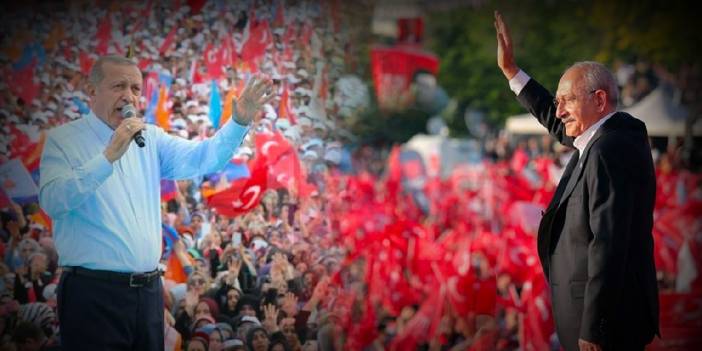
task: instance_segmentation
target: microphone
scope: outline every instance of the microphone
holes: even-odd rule
[[[131,104],[128,104],[123,107],[122,108],[121,113],[123,118],[130,118],[136,116],[136,110],[135,106]],[[145,145],[145,139],[142,134],[141,130],[138,131],[138,132],[134,134],[133,138],[136,143],[138,146],[143,148]]]

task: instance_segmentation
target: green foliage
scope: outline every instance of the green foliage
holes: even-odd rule
[[[403,111],[393,112],[385,112],[380,110],[377,105],[377,101],[373,98],[371,106],[362,113],[354,118],[350,123],[352,133],[361,139],[358,141],[362,144],[385,145],[389,145],[406,142],[413,136],[418,133],[426,133],[426,124],[429,118],[429,114],[417,108],[412,107]]]

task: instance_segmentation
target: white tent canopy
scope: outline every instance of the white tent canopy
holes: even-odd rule
[[[638,103],[622,110],[643,121],[646,125],[649,135],[661,137],[683,136],[685,132],[685,120],[688,113],[684,106],[677,104],[673,101],[672,94],[664,88],[659,86]],[[513,134],[547,134],[546,128],[539,124],[537,120],[532,115],[527,113],[509,117],[506,122],[506,127],[507,131]],[[698,119],[693,128],[693,135],[698,136],[702,136],[702,119]]]
[[[507,131],[513,134],[547,134],[547,129],[538,122],[535,117],[528,113],[524,113],[526,114],[515,115],[508,118],[505,126]]]
[[[684,106],[677,104],[673,101],[672,93],[661,85],[636,104],[628,108],[622,110],[643,121],[646,125],[649,135],[654,136],[681,136],[685,134],[685,125],[688,112]],[[699,119],[693,127],[693,135],[702,135],[702,124]]]

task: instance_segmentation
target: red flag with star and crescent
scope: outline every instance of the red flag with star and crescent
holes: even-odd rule
[[[223,191],[213,194],[208,200],[208,204],[214,208],[220,214],[229,217],[234,217],[247,212],[255,208],[260,202],[264,193],[267,189],[268,169],[266,158],[258,156],[253,162],[251,176],[248,178],[242,178],[232,183],[231,187]]]

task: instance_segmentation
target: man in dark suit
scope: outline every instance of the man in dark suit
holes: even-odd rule
[[[614,77],[603,65],[595,62],[580,62],[569,67],[561,77],[555,99],[546,89],[519,69],[514,60],[509,32],[500,14],[495,12],[498,48],[498,64],[519,100],[559,142],[576,150],[566,168],[551,202],[543,215],[538,232],[538,254],[551,290],[552,308],[561,345],[567,350],[643,350],[658,332],[658,296],[653,251],[652,227],[655,192],[655,177],[646,128],[642,122],[623,112],[617,112],[618,88]]]

